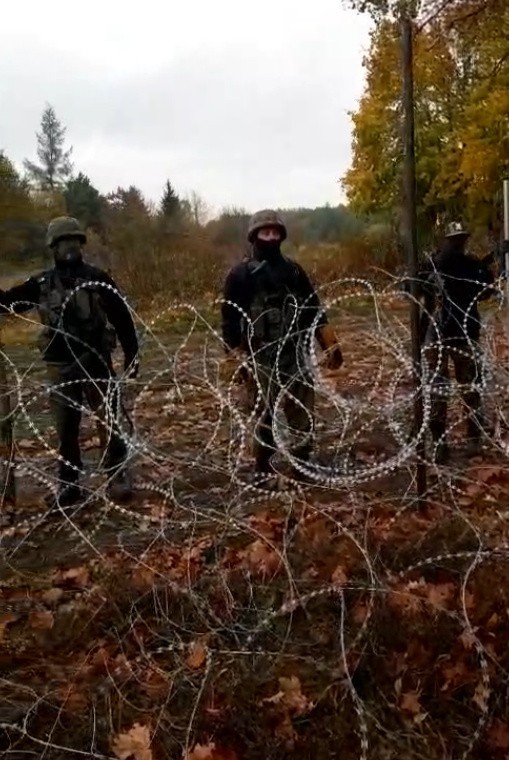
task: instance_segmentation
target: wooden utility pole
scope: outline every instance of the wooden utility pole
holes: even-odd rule
[[[420,310],[418,298],[417,278],[418,270],[416,197],[415,158],[414,90],[413,71],[413,23],[410,16],[403,13],[400,23],[401,27],[402,75],[403,84],[402,99],[403,123],[402,128],[404,157],[403,180],[403,204],[402,234],[409,273],[411,298],[410,311],[410,322],[415,386],[414,407],[414,434],[422,430],[423,420],[423,404],[420,337],[419,332]],[[417,464],[416,469],[417,495],[421,506],[425,506],[425,496],[427,487],[426,454],[425,440],[422,434],[417,445]]]

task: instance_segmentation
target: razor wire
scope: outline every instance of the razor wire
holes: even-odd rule
[[[99,418],[84,404],[78,406],[89,438],[103,425],[110,436],[113,424],[127,447],[127,461],[135,473],[133,501],[117,504],[108,493],[101,452],[88,459],[81,475],[85,498],[73,507],[47,510],[42,499],[43,491],[58,491],[54,469],[61,456],[39,420],[46,417],[50,388],[37,374],[37,361],[23,369],[4,351],[15,397],[15,430],[23,426],[28,433],[16,446],[16,462],[1,462],[15,469],[21,499],[15,511],[1,513],[0,554],[4,579],[28,556],[57,541],[65,542],[67,563],[106,559],[112,547],[126,560],[151,573],[159,630],[149,646],[138,640],[138,653],[129,655],[132,678],[149,666],[170,678],[187,705],[184,724],[176,734],[183,751],[190,753],[206,687],[223,672],[246,666],[269,670],[297,660],[331,671],[331,682],[340,683],[355,713],[359,758],[375,757],[378,734],[394,730],[370,709],[356,678],[355,655],[375,636],[381,610],[396,581],[411,595],[421,593],[416,574],[449,564],[460,563],[460,607],[455,611],[443,608],[433,613],[470,638],[485,698],[468,734],[451,746],[455,757],[475,757],[476,746],[490,717],[494,656],[474,624],[468,602],[470,584],[486,564],[505,569],[509,555],[502,528],[507,524],[508,506],[493,506],[502,537],[495,540],[466,514],[462,500],[469,487],[469,463],[461,456],[463,433],[459,383],[439,380],[436,368],[423,363],[421,378],[416,378],[410,352],[406,313],[411,297],[397,280],[382,289],[363,279],[344,278],[328,285],[322,303],[337,327],[340,345],[345,330],[344,367],[333,377],[323,369],[313,343],[320,314],[298,338],[301,349],[293,378],[280,365],[286,342],[276,343],[269,382],[274,389],[272,417],[274,475],[255,477],[250,449],[264,404],[264,389],[257,370],[258,356],[253,344],[230,378],[223,378],[224,348],[219,330],[199,308],[186,302],[172,304],[149,321],[131,309],[141,340],[141,371],[139,379],[127,381],[122,374],[108,376],[103,401],[107,417]],[[428,439],[429,502],[440,503],[445,517],[459,521],[475,546],[462,551],[445,542],[442,549],[388,570],[366,542],[365,522],[391,506],[387,531],[419,511],[413,492],[413,471],[419,440]],[[485,316],[479,346],[469,345],[481,364],[475,382],[484,409],[483,456],[494,466],[508,471],[509,376],[502,314],[503,292],[499,283],[500,297]],[[299,540],[317,520],[327,526],[336,540],[357,558],[355,578],[314,579],[311,567],[303,572],[296,560]],[[283,410],[296,378],[314,389],[313,431],[314,455],[304,462],[295,455],[295,433]],[[156,551],[172,553],[177,545],[191,552],[203,544],[218,569],[212,576],[175,578],[155,562]],[[64,748],[42,732],[35,718],[37,704],[34,696],[15,719],[0,720],[0,729],[13,740],[21,737],[47,749],[73,751],[72,740]],[[446,434],[458,456],[445,466],[436,464],[429,434],[432,398],[444,394],[451,408]],[[181,669],[187,651],[195,636],[207,636],[205,668],[192,684]],[[307,640],[299,641],[298,623],[312,640],[312,628],[332,613],[336,634],[316,659]],[[259,558],[245,555],[241,593],[230,585],[223,556],[255,545]],[[103,390],[105,377],[91,377],[84,366],[82,378],[57,385],[63,393],[75,383],[91,383]],[[187,314],[187,325],[178,337],[165,327],[169,315]],[[424,413],[421,429],[412,426],[415,393],[422,393]],[[224,594],[230,606],[227,622],[215,606],[212,591]],[[127,414],[112,421],[111,397],[120,393]],[[8,614],[27,614],[32,602],[1,603]],[[268,510],[276,516],[277,530],[268,533],[257,517]],[[255,396],[247,400],[239,377],[250,372]],[[168,598],[181,609],[182,625],[177,625],[168,610]],[[291,332],[298,334],[299,305],[294,302]],[[257,567],[266,560],[278,569],[259,576]],[[509,685],[506,672],[497,674],[497,687]],[[37,696],[45,705],[53,702],[49,691]],[[140,614],[135,604],[131,612],[132,629]],[[365,616],[357,620],[355,613],[361,601]],[[130,631],[118,638],[121,653]],[[121,689],[109,673],[108,688]],[[90,756],[107,758],[93,745]],[[464,316],[464,325],[475,304],[473,300]],[[94,716],[90,714],[90,738],[94,733]],[[250,332],[250,315],[242,313]],[[111,287],[93,282],[81,286]],[[438,339],[438,354],[446,348]],[[439,331],[433,314],[430,322]]]

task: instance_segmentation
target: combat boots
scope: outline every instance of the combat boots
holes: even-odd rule
[[[446,431],[445,420],[433,419],[430,423],[430,429],[434,450],[434,460],[436,464],[441,465],[446,464],[450,457],[450,452],[446,437]]]
[[[46,501],[48,508],[55,511],[63,508],[73,506],[82,500],[83,496],[82,490],[79,484],[79,478],[77,470],[69,470],[65,467],[61,469],[61,475],[59,481],[59,487],[56,495],[51,494],[47,497]]]
[[[107,489],[108,495],[112,500],[122,502],[129,500],[132,496],[133,492],[133,487],[131,474],[125,465],[120,467],[111,474]]]
[[[481,418],[476,415],[468,418],[467,425],[467,442],[466,451],[467,457],[472,458],[478,456],[482,453],[482,440],[483,426]]]
[[[450,457],[450,450],[446,441],[443,437],[435,446],[435,453],[434,460],[436,464],[440,465],[444,465],[449,461]]]

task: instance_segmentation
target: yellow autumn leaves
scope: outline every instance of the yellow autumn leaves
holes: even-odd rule
[[[509,8],[502,5],[497,13],[486,13],[473,17],[455,7],[442,15],[416,35],[414,50],[416,147],[416,171],[418,215],[421,230],[432,227],[438,218],[461,216],[476,228],[497,227],[501,214],[501,181],[509,172],[509,40],[505,31],[509,17]],[[353,115],[353,156],[350,168],[343,178],[343,184],[353,208],[359,212],[397,218],[400,194],[402,148],[401,143],[401,87],[399,29],[393,21],[383,20],[375,27],[366,61],[366,86],[357,110]]]

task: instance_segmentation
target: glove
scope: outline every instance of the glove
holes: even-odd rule
[[[342,366],[343,362],[342,352],[335,333],[332,327],[328,324],[325,324],[318,328],[316,335],[318,341],[325,355],[325,364],[328,369],[336,370]]]
[[[124,361],[124,373],[127,379],[134,379],[137,377],[139,370],[139,359],[137,355],[131,356],[126,355]]]
[[[220,372],[220,376],[222,381],[229,384],[235,375],[235,381],[237,384],[241,384],[247,380],[248,375],[248,371],[246,367],[242,367],[239,372],[239,367],[245,360],[244,354],[238,349],[231,349],[221,363]]]
[[[343,358],[341,349],[338,343],[324,352],[325,360],[325,364],[326,368],[332,370],[336,370],[340,369],[343,363]]]

